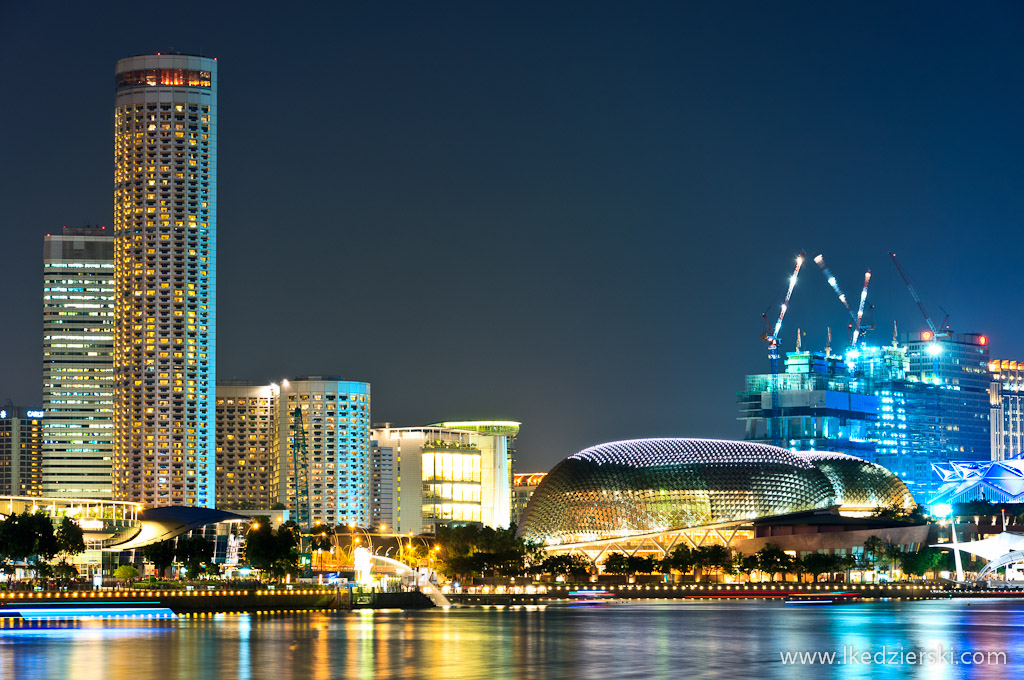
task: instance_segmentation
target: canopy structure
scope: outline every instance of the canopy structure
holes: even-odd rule
[[[251,518],[224,511],[209,508],[185,506],[166,506],[146,509],[138,513],[139,531],[133,535],[128,536],[126,541],[103,547],[107,551],[116,551],[129,550],[164,541],[205,525],[222,522],[238,522],[247,521]]]
[[[1006,531],[985,539],[964,543],[956,542],[954,533],[954,542],[935,545],[931,546],[937,548],[952,549],[980,557],[988,561],[984,568],[979,572],[976,580],[982,580],[1000,568],[1018,562],[1024,562],[1024,534]],[[962,567],[958,558],[957,563],[958,571],[957,578],[961,581],[965,580]]]

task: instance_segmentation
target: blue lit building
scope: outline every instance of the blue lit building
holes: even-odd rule
[[[884,346],[862,344],[841,356],[817,352],[787,353],[784,374],[748,376],[746,390],[738,394],[745,440],[771,444],[777,432],[779,444],[794,451],[818,450],[847,453],[884,466],[904,481],[920,502],[925,500],[938,488],[932,465],[966,457],[964,451],[978,451],[980,441],[988,442],[988,374],[978,381],[977,362],[987,358],[987,341],[978,336],[952,336],[945,339],[950,347],[896,343]]]
[[[879,399],[869,392],[865,381],[852,376],[842,356],[823,352],[787,352],[785,360],[785,372],[775,376],[768,374],[747,376],[745,390],[737,395],[740,408],[740,418],[745,424],[744,440],[768,444],[778,441],[783,447],[796,451],[835,451],[873,460],[875,447],[871,437],[879,409]]]
[[[934,385],[937,389],[938,406],[934,429],[929,433],[935,437],[936,451],[943,460],[991,460],[990,386],[988,337],[980,334],[924,331],[918,334],[904,334],[902,339],[906,346],[909,365],[907,376],[908,381]]]

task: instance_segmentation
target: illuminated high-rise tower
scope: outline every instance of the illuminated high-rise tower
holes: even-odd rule
[[[214,454],[216,311],[216,113],[217,72],[215,59],[183,55],[146,55],[119,60],[116,70],[114,212],[116,301],[114,361],[115,379],[113,498],[155,505],[214,506]]]
[[[45,236],[43,268],[43,400],[42,491],[45,496],[102,499],[110,499],[112,495],[113,346],[115,302],[114,261],[114,241],[111,231],[103,227],[64,227],[62,233]]]

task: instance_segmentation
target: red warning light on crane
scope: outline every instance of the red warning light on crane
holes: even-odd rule
[[[921,332],[921,340],[926,342],[932,340],[934,336],[933,332],[929,330]]]

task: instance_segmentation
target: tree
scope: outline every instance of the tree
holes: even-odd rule
[[[632,555],[627,557],[627,561],[629,573],[638,574],[645,574],[660,573],[660,560],[647,556]]]
[[[904,574],[912,576],[919,576],[923,577],[926,572],[938,568],[943,561],[944,551],[925,546],[914,552],[902,553],[899,559],[900,567]]]
[[[883,551],[885,564],[889,565],[890,579],[892,578],[896,565],[898,565],[904,553],[900,545],[896,544],[886,544],[886,545]]]
[[[55,534],[56,552],[60,557],[60,561],[54,568],[54,576],[62,580],[78,577],[78,569],[69,563],[70,558],[85,551],[84,533],[80,525],[68,516],[63,516]]]
[[[819,576],[823,573],[830,573],[837,570],[838,564],[838,556],[826,553],[814,552],[806,555],[800,559],[803,567],[804,571],[812,575],[816,584],[819,580]]]
[[[745,555],[741,552],[737,552],[734,557],[734,569],[739,572],[747,575],[750,580],[753,572],[759,570],[759,564],[757,555]]]
[[[152,563],[159,577],[163,577],[167,568],[173,564],[175,555],[175,543],[174,539],[168,539],[157,543],[145,546],[141,549],[141,553],[144,559]]]
[[[213,554],[214,548],[213,544],[202,536],[197,534],[178,538],[175,553],[176,560],[184,564],[189,578],[196,578],[213,566]]]
[[[133,565],[120,565],[115,569],[113,574],[115,578],[124,581],[131,581],[139,576],[139,571]]]
[[[787,572],[792,568],[794,561],[792,557],[786,553],[777,544],[769,543],[756,553],[759,570],[769,575],[770,580],[774,580],[775,575]]]
[[[246,536],[246,559],[252,567],[265,571],[271,578],[278,579],[289,573],[297,573],[298,563],[297,538],[291,527],[283,525],[275,531],[267,518],[257,518]]]
[[[22,562],[28,564],[33,557],[36,562],[50,560],[58,553],[58,546],[52,522],[46,514],[39,512],[33,513],[27,512],[10,515],[0,523],[0,557],[3,561],[6,569],[9,563]]]
[[[885,544],[879,536],[875,535],[871,535],[864,540],[863,547],[863,556],[866,566],[874,567],[884,555],[884,550]]]
[[[691,554],[692,563],[695,569],[695,579],[700,582],[700,575],[705,571],[731,570],[732,566],[732,556],[731,552],[727,547],[720,545],[713,545],[711,546],[702,546],[693,550]]]
[[[688,546],[684,544],[676,547],[663,559],[663,568],[666,573],[673,570],[682,573],[688,572],[693,567],[693,556],[692,552]]]
[[[586,579],[589,575],[592,564],[586,557],[576,554],[551,555],[542,562],[541,567],[544,572],[557,576],[562,576],[577,580],[581,580]]]
[[[616,552],[609,555],[603,563],[603,568],[604,572],[610,574],[623,575],[631,573],[628,558],[624,553]]]

